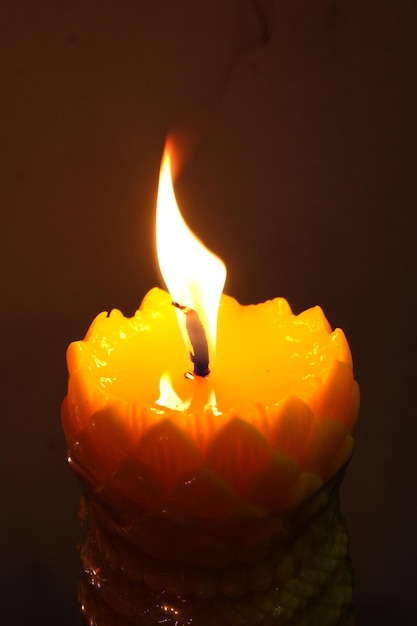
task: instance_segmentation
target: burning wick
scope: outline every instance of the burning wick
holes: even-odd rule
[[[190,352],[190,358],[194,365],[193,375],[189,372],[185,373],[186,378],[194,378],[194,375],[205,378],[210,373],[209,366],[209,362],[208,343],[204,329],[197,312],[193,309],[182,305],[176,302],[172,302],[173,306],[183,311],[186,316],[186,328],[194,353]]]

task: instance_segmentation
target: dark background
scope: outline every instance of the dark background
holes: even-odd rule
[[[225,260],[228,268],[227,292],[246,303],[285,295],[296,312],[319,303],[333,326],[341,326],[348,336],[362,393],[362,409],[357,431],[357,448],[343,486],[342,500],[350,531],[356,585],[355,598],[358,626],[414,623],[417,549],[416,530],[416,242],[416,133],[417,7],[413,0],[276,0],[270,42],[263,43],[263,20],[245,0],[54,0],[0,0],[0,164],[1,500],[1,540],[0,623],[10,626],[33,624],[68,626],[77,625],[76,587],[79,490],[66,464],[66,448],[60,424],[60,403],[66,391],[65,348],[71,340],[82,338],[92,318],[100,311],[118,307],[131,315],[149,288],[160,283],[154,252],[153,225],[159,163],[167,131],[178,121],[198,138],[178,181],[177,193],[185,218],[205,242]],[[271,5],[260,2],[259,7],[268,13]],[[209,118],[206,134],[197,135]]]

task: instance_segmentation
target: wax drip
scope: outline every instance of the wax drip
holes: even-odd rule
[[[182,305],[176,302],[172,302],[172,305],[184,312],[186,316],[186,328],[194,353],[190,351],[190,358],[194,365],[193,373],[189,372],[184,373],[186,378],[193,379],[194,376],[205,377],[210,373],[209,366],[209,355],[207,338],[202,324],[197,312],[193,309]]]

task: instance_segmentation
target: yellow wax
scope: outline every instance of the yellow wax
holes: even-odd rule
[[[266,510],[279,510],[293,507],[316,490],[348,461],[353,448],[352,431],[359,409],[359,391],[353,375],[351,354],[344,333],[339,329],[332,331],[319,306],[294,316],[286,300],[279,298],[257,305],[243,306],[231,297],[222,295],[218,318],[217,350],[208,379],[187,380],[183,374],[192,368],[178,325],[176,313],[168,293],[154,288],[146,296],[140,308],[132,318],[126,318],[117,310],[96,316],[84,340],[70,344],[67,355],[69,376],[68,394],[63,405],[63,422],[71,459],[76,469],[92,486],[100,484],[141,507],[154,507],[167,499],[202,516],[229,515],[243,500]],[[177,411],[156,404],[161,376],[167,373],[180,399],[192,399],[189,409]],[[216,408],[204,408],[213,391],[216,399]]]

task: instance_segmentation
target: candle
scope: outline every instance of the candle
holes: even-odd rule
[[[209,624],[351,624],[351,584],[346,531],[338,509],[338,485],[353,448],[352,431],[359,409],[359,391],[353,375],[351,353],[342,330],[332,330],[319,306],[295,316],[284,298],[245,307],[232,298],[221,294],[225,279],[225,265],[196,239],[181,218],[171,182],[170,153],[166,150],[161,169],[157,211],[157,244],[160,267],[170,293],[154,288],[147,294],[133,318],[126,318],[118,310],[96,316],[84,340],[70,344],[67,355],[70,383],[61,411],[70,465],[85,487],[83,514],[86,532],[80,551],[85,574],[79,591],[84,616],[88,624]]]

